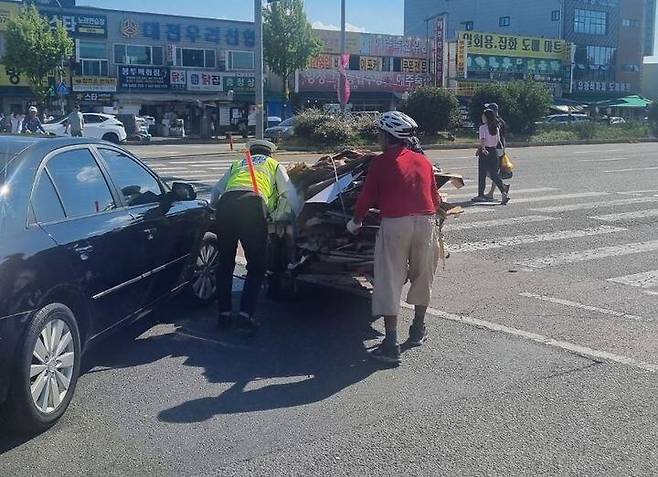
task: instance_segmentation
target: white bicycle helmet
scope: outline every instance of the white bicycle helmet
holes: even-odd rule
[[[416,122],[406,114],[396,111],[390,111],[383,114],[379,119],[379,127],[384,131],[399,139],[407,139],[414,136],[415,131],[418,126]]]

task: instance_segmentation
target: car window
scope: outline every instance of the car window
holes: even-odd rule
[[[121,193],[127,205],[132,206],[159,202],[162,197],[162,191],[159,182],[146,170],[138,163],[130,157],[118,151],[107,149],[98,149],[107,165],[111,177],[117,187]]]
[[[294,118],[289,118],[279,123],[279,126],[287,127],[295,125],[294,124]]]
[[[83,115],[85,123],[92,124],[97,123],[101,123],[105,121],[105,118],[95,114],[86,114],[84,115]]]
[[[62,205],[50,178],[44,169],[39,177],[33,193],[31,202],[36,222],[41,223],[60,221],[66,218]]]
[[[86,149],[77,149],[58,154],[49,160],[46,167],[52,178],[62,200],[67,218],[75,218],[95,214],[115,209],[116,205],[104,176],[90,151]]]

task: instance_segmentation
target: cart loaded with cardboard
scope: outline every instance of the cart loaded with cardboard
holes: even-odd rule
[[[367,294],[372,290],[375,242],[381,219],[378,209],[371,209],[363,221],[363,227],[357,236],[346,231],[346,225],[353,215],[355,204],[366,179],[371,161],[376,159],[377,154],[367,151],[345,150],[337,154],[324,156],[314,164],[298,163],[288,168],[288,173],[304,205],[295,224],[278,224],[271,228],[268,259],[268,290],[271,298],[277,299],[294,296],[297,292],[299,281]],[[436,164],[434,170],[438,189],[448,184],[460,189],[464,184],[462,176],[443,172]],[[440,212],[437,216],[437,227],[441,227],[447,217],[461,213],[461,208],[443,200]]]

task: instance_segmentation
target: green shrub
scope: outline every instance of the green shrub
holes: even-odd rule
[[[573,124],[570,128],[574,130],[576,134],[578,139],[583,140],[589,140],[593,139],[596,135],[597,131],[597,124],[589,121],[584,121],[582,122]]]
[[[652,104],[649,108],[648,115],[649,123],[653,131],[654,135],[658,135],[658,101]]]
[[[327,116],[326,120],[318,124],[318,125],[311,136],[311,140],[315,143],[325,146],[333,146],[346,145],[354,139],[355,131],[352,125],[345,121],[337,117]]]
[[[364,116],[356,119],[353,124],[356,131],[362,141],[366,143],[373,143],[377,141],[380,129],[376,118]]]
[[[325,113],[318,109],[309,108],[303,111],[297,115],[295,126],[295,134],[301,137],[309,138],[312,137],[317,128],[323,124],[328,120],[328,116]]]
[[[460,119],[459,103],[455,95],[450,91],[446,89],[434,87],[423,87],[414,91],[405,102],[401,105],[400,110],[414,119],[418,124],[420,131],[428,135],[432,135],[439,131],[449,131],[454,129],[459,125]]]

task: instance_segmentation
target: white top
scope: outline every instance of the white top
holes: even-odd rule
[[[496,135],[491,135],[488,127],[485,123],[479,127],[479,136],[480,140],[484,140],[484,147],[496,147],[500,141],[500,136],[498,128]]]

